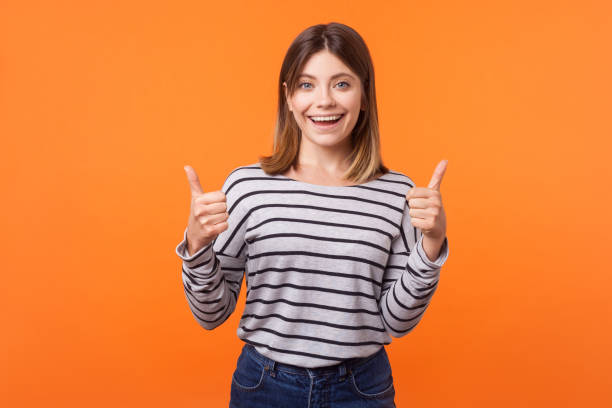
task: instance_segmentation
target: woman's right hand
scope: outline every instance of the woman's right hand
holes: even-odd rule
[[[227,212],[226,195],[220,190],[205,193],[200,184],[199,179],[194,169],[187,164],[184,168],[190,186],[191,194],[191,206],[188,224],[187,235],[187,248],[190,256],[213,241],[219,234],[228,228],[227,220],[229,216]]]

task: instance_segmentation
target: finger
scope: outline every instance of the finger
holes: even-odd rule
[[[416,208],[423,208],[421,209],[427,208],[431,205],[429,200],[425,198],[410,198],[408,201],[409,207],[413,209]]]
[[[425,220],[420,218],[415,217],[411,217],[410,221],[413,226],[417,228],[422,229],[423,228],[425,224]]]
[[[202,195],[194,199],[194,203],[202,206],[206,206],[208,214],[213,214],[226,213],[227,209],[226,202],[222,202],[218,200],[209,198],[213,194],[217,192],[210,192]]]
[[[198,177],[196,172],[195,171],[191,166],[187,165],[183,167],[185,171],[187,176],[190,188],[192,195],[199,194],[203,194],[204,192],[202,188]]]
[[[411,223],[414,227],[418,229],[423,233],[428,229],[428,223],[426,220],[418,218],[411,218]]]
[[[430,188],[420,187],[413,187],[407,192],[406,197],[407,199],[420,198],[428,198],[433,196],[437,194]]]
[[[432,216],[431,215],[426,209],[411,209],[409,212],[411,219],[415,219],[416,218],[425,220]]]
[[[215,191],[210,191],[199,195],[194,199],[194,203],[206,205],[218,203],[223,203],[226,207],[226,197],[222,190],[217,190]]]
[[[206,220],[206,224],[213,226],[217,224],[225,221],[229,218],[229,214],[225,212],[221,212],[219,213],[213,213],[209,214]]]
[[[442,180],[443,177],[447,166],[448,160],[442,160],[436,167],[434,171],[433,175],[428,186],[428,188],[434,189],[439,191]]]

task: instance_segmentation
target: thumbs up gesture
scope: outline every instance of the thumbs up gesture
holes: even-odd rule
[[[192,167],[187,165],[184,169],[186,173],[191,192],[191,206],[188,224],[187,234],[187,243],[189,255],[192,255],[211,242],[222,232],[228,228],[227,220],[229,216],[226,203],[226,195],[221,191],[204,192],[202,188],[198,177],[195,171]]]
[[[411,220],[411,224],[422,231],[423,235],[433,241],[442,242],[446,235],[446,217],[442,203],[440,187],[444,173],[445,173],[448,161],[443,159],[437,166],[427,188],[423,187],[414,187],[410,189],[406,195],[406,199],[410,208],[409,213]]]

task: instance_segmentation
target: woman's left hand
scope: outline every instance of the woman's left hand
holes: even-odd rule
[[[433,240],[439,241],[443,241],[446,235],[446,217],[442,203],[442,199],[440,191],[440,185],[446,169],[448,161],[443,159],[437,166],[427,188],[423,187],[414,187],[410,189],[406,195],[406,199],[410,208],[409,213],[412,225],[420,229],[425,236]]]

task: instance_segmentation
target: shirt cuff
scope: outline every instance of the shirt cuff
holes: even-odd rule
[[[177,246],[175,250],[176,254],[183,260],[188,267],[195,267],[199,265],[208,260],[212,260],[213,256],[213,245],[214,241],[205,246],[200,249],[195,253],[191,255],[188,254],[187,235],[187,228],[185,228],[183,239]]]
[[[439,256],[436,260],[432,262],[428,257],[423,247],[423,241],[424,235],[421,235],[416,245],[416,250],[418,255],[420,259],[427,268],[431,270],[440,269],[443,265],[448,257],[449,253],[448,244],[448,240],[446,236],[441,247]]]

